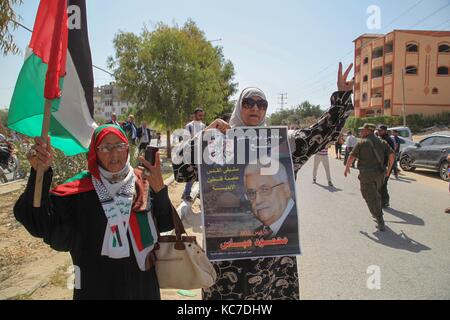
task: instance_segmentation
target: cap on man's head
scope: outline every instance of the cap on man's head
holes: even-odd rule
[[[368,129],[366,130],[374,131],[376,130],[376,126],[375,125],[370,123],[367,123],[363,125],[363,127],[359,128],[359,130]]]
[[[385,125],[379,125],[378,128],[378,130],[383,130],[387,131],[388,129],[389,128]]]

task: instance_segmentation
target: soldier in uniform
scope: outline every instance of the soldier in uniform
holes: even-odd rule
[[[385,230],[382,207],[382,187],[386,176],[391,172],[395,157],[394,152],[386,142],[378,138],[373,134],[377,126],[367,123],[360,129],[360,139],[350,155],[346,167],[344,174],[346,178],[350,173],[350,168],[356,159],[358,159],[358,169],[360,172],[359,177],[362,196],[365,200],[373,217],[377,223],[377,229],[381,231]],[[389,159],[387,164],[384,159]]]

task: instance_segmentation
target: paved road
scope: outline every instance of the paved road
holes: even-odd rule
[[[306,164],[299,173],[298,186],[301,227],[300,227],[303,256],[299,258],[299,265],[301,292],[301,299],[450,299],[450,215],[444,214],[444,209],[450,206],[448,185],[433,174],[407,174],[398,181],[390,179],[391,208],[385,211],[385,218],[388,228],[386,233],[377,233],[369,212],[360,194],[356,170],[347,180],[343,176],[343,163],[337,160],[330,159],[336,189],[325,188],[326,182],[324,171],[320,171],[318,180],[323,186],[312,184],[312,161]],[[380,289],[370,290],[367,285],[368,279],[372,276],[370,283],[376,288],[378,269],[380,273]],[[369,266],[375,266],[370,275],[367,273]]]

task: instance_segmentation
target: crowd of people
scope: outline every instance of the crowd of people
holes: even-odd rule
[[[131,114],[128,116],[126,121],[120,122],[117,119],[117,115],[114,113],[112,113],[110,119],[106,124],[113,125],[120,127],[124,130],[130,142],[138,147],[139,152],[146,149],[147,146],[151,145],[153,139],[156,139],[157,148],[161,146],[161,133],[151,129],[146,121],[142,121],[140,127],[137,126],[135,122],[135,118],[133,114]]]
[[[87,159],[88,170],[51,191],[53,154],[50,140],[35,139],[35,143],[27,156],[32,168],[27,187],[14,206],[14,215],[33,236],[41,238],[55,250],[70,252],[74,264],[81,269],[74,293],[74,299],[160,299],[160,290],[151,253],[157,245],[159,233],[171,231],[174,227],[171,217],[172,204],[162,177],[159,152],[153,165],[140,156],[141,168],[132,168],[130,162],[130,143],[142,150],[152,142],[152,132],[144,121],[139,128],[131,114],[124,123],[119,123],[114,113],[108,124],[99,127],[93,134]],[[341,134],[346,120],[353,110],[352,97],[353,81],[347,80],[352,65],[344,73],[340,64],[338,76],[338,90],[331,95],[331,107],[319,121],[309,128],[296,130],[289,137],[295,173],[299,171],[310,158],[314,156],[314,183],[317,178],[317,170],[320,163],[325,166],[329,187],[333,186],[328,160],[329,142],[337,141],[336,158],[341,159],[341,150],[345,142],[345,177],[357,161],[361,191],[380,231],[384,231],[383,208],[389,206],[388,181],[395,164],[396,142],[389,137],[385,126],[379,126],[377,138],[375,125],[367,124],[360,128],[360,141],[350,132],[345,140]],[[211,262],[218,276],[213,286],[202,290],[203,300],[299,300],[299,275],[296,256],[285,256]],[[192,121],[185,126],[193,140],[200,131],[215,129],[224,133],[230,129],[242,127],[266,127],[268,102],[264,91],[250,86],[242,91],[231,116],[215,120],[207,127],[203,122],[205,111],[199,108],[195,110]],[[198,178],[198,168],[193,162],[174,165],[175,175],[187,182],[182,199],[189,201],[192,185]],[[45,172],[41,208],[34,208],[33,203],[36,174],[38,170]],[[277,221],[259,219],[264,222],[264,231],[275,235],[284,224]],[[276,191],[284,196],[286,209],[292,196],[283,187]],[[254,207],[257,194],[247,192]],[[282,180],[272,182],[281,185],[286,182]],[[251,187],[261,193],[259,185]],[[249,169],[248,175],[255,173]]]

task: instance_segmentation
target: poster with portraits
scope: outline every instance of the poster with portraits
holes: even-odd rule
[[[201,162],[199,166],[200,195],[204,230],[205,248],[208,258],[212,261],[234,260],[265,257],[290,256],[300,255],[299,232],[299,221],[297,209],[296,189],[294,173],[288,137],[287,127],[234,128],[225,134],[212,130],[204,132],[201,141]]]

